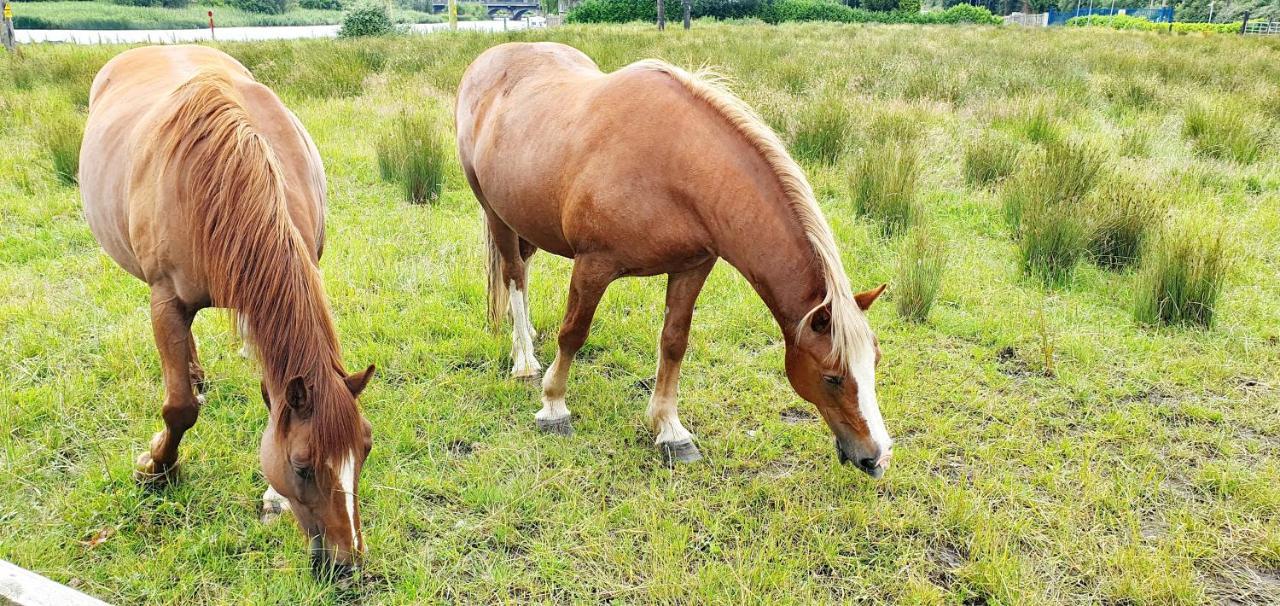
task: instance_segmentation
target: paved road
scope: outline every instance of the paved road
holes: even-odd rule
[[[173,43],[211,40],[209,29],[179,29],[175,30],[16,30],[17,43],[24,44],[39,42],[69,42],[82,44],[129,43]],[[216,40],[227,41],[320,38],[336,38],[339,25],[322,25],[318,26],[239,27],[215,28]],[[531,19],[523,19],[519,21],[480,21],[458,22],[459,29],[496,32],[525,29],[530,26]],[[434,24],[414,24],[410,29],[415,33],[423,33],[448,30],[448,23]]]

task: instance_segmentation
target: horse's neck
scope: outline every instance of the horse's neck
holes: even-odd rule
[[[717,253],[744,275],[774,315],[786,338],[790,339],[798,323],[821,299],[824,286],[820,261],[794,212],[783,199],[770,199],[766,197],[748,201],[727,218],[717,237]]]
[[[264,372],[272,381],[281,386],[294,376],[315,378],[337,367],[339,361],[338,344],[323,292],[318,271],[305,255],[299,251],[289,262],[294,287],[283,290],[280,297],[247,310],[241,309],[239,313],[246,313],[251,338],[259,351]]]

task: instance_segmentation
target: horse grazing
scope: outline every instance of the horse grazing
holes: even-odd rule
[[[195,423],[204,398],[205,381],[190,328],[196,312],[207,307],[229,308],[243,327],[263,370],[262,395],[270,416],[259,454],[269,487],[263,497],[265,510],[291,509],[310,542],[313,569],[318,573],[348,573],[363,550],[356,496],[358,477],[371,445],[371,429],[355,402],[373,374],[373,367],[349,376],[342,368],[338,343],[317,266],[324,242],[325,178],[318,151],[301,124],[270,89],[256,82],[242,65],[225,53],[200,46],[164,46],[129,50],[109,61],[95,77],[80,158],[80,183],[87,221],[98,242],[120,266],[150,286],[151,319],[162,366],[166,393],[162,411],[165,429],[157,433],[138,461],[136,477],[144,483],[164,483],[175,477],[180,439]]]
[[[693,461],[701,457],[676,412],[677,380],[696,298],[717,258],[723,258],[744,275],[775,316],[786,342],[786,373],[797,394],[815,404],[836,437],[837,457],[878,478],[888,465],[892,447],[876,401],[875,369],[881,353],[864,313],[885,287],[853,295],[831,232],[803,173],[774,134],[745,104],[711,80],[657,60],[640,61],[606,75],[584,53],[559,43],[503,44],[486,51],[470,65],[461,82],[455,114],[460,155],[465,174],[485,213],[489,245],[489,316],[495,324],[509,310],[513,325],[513,376],[536,377],[539,371],[527,307],[527,262],[539,248],[574,260],[566,313],[559,334],[557,355],[543,378],[542,408],[534,416],[543,430],[571,433],[565,390],[570,361],[586,339],[596,306],[608,284],[620,277],[668,274],[665,319],[660,341],[656,381],[646,415],[660,449],[669,459]]]

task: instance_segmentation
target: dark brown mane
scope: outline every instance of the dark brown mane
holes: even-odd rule
[[[199,252],[213,305],[230,309],[248,323],[250,340],[262,365],[268,384],[281,390],[292,377],[303,377],[313,412],[311,449],[317,460],[335,460],[347,455],[360,431],[359,411],[341,379],[343,371],[337,338],[318,271],[287,210],[279,162],[265,137],[255,130],[232,82],[220,72],[202,71],[172,93],[171,111],[158,130],[166,138],[155,147],[166,161],[163,171],[174,175],[178,199],[186,202],[195,250]]]

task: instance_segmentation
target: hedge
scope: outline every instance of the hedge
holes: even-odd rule
[[[1087,26],[1106,27],[1122,30],[1130,30],[1164,32],[1169,31],[1169,24],[1154,22],[1141,18],[1127,15],[1105,16],[1088,16],[1074,17],[1067,21],[1066,25],[1081,27]],[[1173,33],[1237,33],[1242,26],[1241,22],[1223,23],[1177,22],[1173,24]]]
[[[987,9],[966,4],[955,5],[943,11],[919,12],[895,11],[873,11],[851,7],[828,0],[693,0],[692,17],[735,18],[758,18],[770,23],[801,21],[825,21],[849,23],[974,24],[999,24],[1000,20]],[[585,0],[566,15],[565,23],[623,23],[635,21],[656,21],[656,0]],[[681,0],[666,0],[668,20],[678,19],[681,12]],[[911,6],[918,6],[910,0],[900,0]]]

